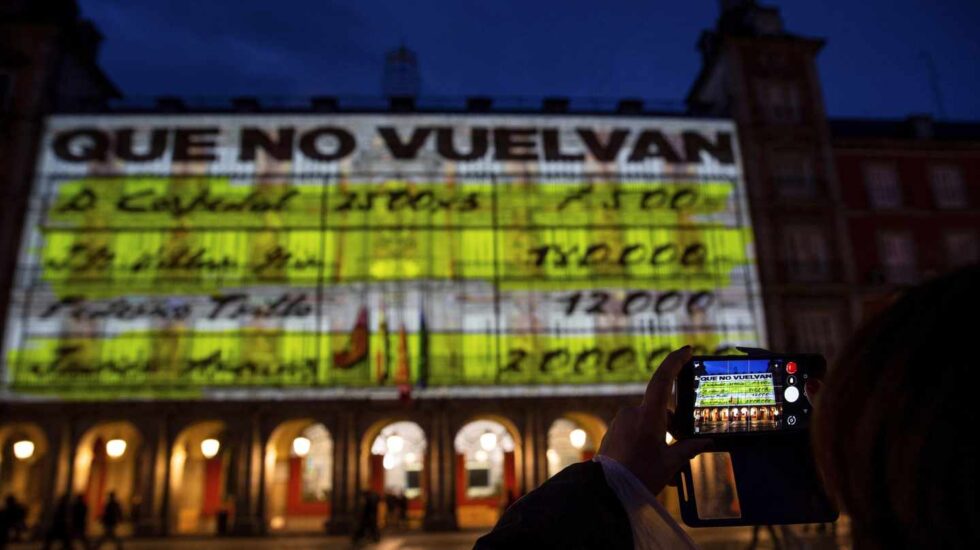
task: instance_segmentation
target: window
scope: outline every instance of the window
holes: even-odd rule
[[[953,268],[980,262],[980,243],[975,232],[970,230],[957,230],[946,233],[944,237],[944,242],[947,261],[949,267]]]
[[[870,206],[875,209],[883,209],[898,208],[902,202],[902,195],[897,173],[895,166],[887,163],[873,163],[864,166],[864,178]]]
[[[882,232],[879,236],[879,257],[884,267],[885,276],[887,281],[897,283],[913,283],[916,277],[916,255],[915,244],[911,234],[904,232]]]
[[[967,206],[966,192],[961,172],[958,167],[949,165],[937,165],[930,168],[929,177],[935,204],[938,208],[947,209],[963,208]]]
[[[832,310],[821,309],[799,310],[795,315],[796,340],[799,352],[819,353],[830,359],[836,355],[841,341],[840,329],[841,325],[836,314]]]
[[[421,470],[406,470],[406,481],[405,485],[406,489],[406,492],[419,490],[421,487]]]
[[[774,184],[779,196],[786,198],[812,198],[815,193],[814,168],[813,156],[801,151],[776,151],[773,156],[773,165],[772,170]]]
[[[467,487],[475,489],[482,489],[490,487],[490,471],[486,468],[467,469]]]
[[[813,225],[787,226],[784,236],[784,248],[787,261],[787,272],[790,278],[797,281],[805,281],[824,280],[828,277],[830,270],[828,249],[826,239],[820,227]]]
[[[769,80],[760,82],[760,103],[769,122],[786,123],[800,122],[801,112],[800,97],[798,87],[791,83]]]

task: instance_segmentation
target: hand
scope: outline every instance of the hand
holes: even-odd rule
[[[667,405],[671,394],[673,383],[684,364],[690,359],[692,354],[690,346],[686,346],[669,354],[655,372],[648,385],[641,405],[637,407],[624,407],[616,415],[600,446],[599,454],[615,459],[631,471],[655,496],[663,490],[690,459],[707,449],[711,444],[711,440],[691,439],[680,441],[668,446],[665,440],[668,417]]]

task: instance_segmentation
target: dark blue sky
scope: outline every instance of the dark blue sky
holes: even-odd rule
[[[235,96],[380,95],[383,53],[403,41],[420,55],[423,94],[437,96],[493,95],[506,96],[639,97],[681,101],[700,64],[694,44],[701,30],[714,24],[719,8],[716,0],[495,0],[479,2],[468,0],[243,0],[219,2],[208,0],[80,0],[84,15],[94,19],[106,36],[101,58],[105,68],[127,95]],[[829,113],[838,116],[903,116],[911,112],[936,112],[923,53],[930,52],[937,70],[947,118],[980,119],[980,3],[976,0],[800,0],[768,2],[780,6],[789,31],[829,39],[818,61]]]

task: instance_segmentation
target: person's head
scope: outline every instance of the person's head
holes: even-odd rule
[[[115,501],[116,499],[116,495],[115,491],[110,491],[108,494],[108,500],[111,501]]]
[[[976,432],[977,376],[980,361],[972,345],[980,339],[980,265],[938,278],[908,291],[858,332],[831,367],[817,400],[813,429],[816,457],[829,489],[851,517],[855,548],[960,548],[976,541],[980,526],[980,512],[973,436]]]

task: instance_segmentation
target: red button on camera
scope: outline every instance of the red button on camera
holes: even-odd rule
[[[797,371],[797,365],[796,363],[791,361],[786,364],[786,372],[789,374],[795,374]]]

